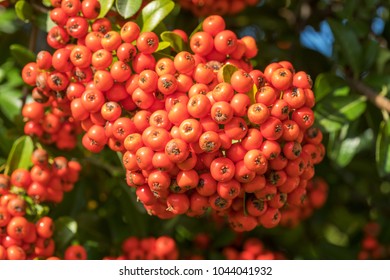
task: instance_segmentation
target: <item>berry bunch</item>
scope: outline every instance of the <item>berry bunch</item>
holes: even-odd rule
[[[287,227],[293,227],[298,225],[302,220],[306,219],[312,215],[315,210],[321,208],[325,204],[328,194],[328,184],[323,178],[319,177],[315,177],[308,181],[306,189],[306,198],[303,202],[301,206],[289,205],[283,208],[281,221],[280,222],[281,225]]]
[[[42,149],[37,149],[33,152],[31,160],[33,164],[30,170],[19,168],[13,171],[9,179],[6,175],[2,175],[4,180],[9,182],[1,185],[0,190],[0,194],[5,194],[9,193],[9,188],[13,186],[24,192],[37,203],[46,202],[60,203],[63,198],[64,192],[69,192],[74,188],[74,184],[78,181],[81,166],[77,161],[69,160],[62,156],[50,158],[46,150]]]
[[[361,242],[361,247],[359,252],[357,258],[361,260],[366,260],[370,259],[372,260],[387,259],[390,254],[387,247],[378,240],[378,238],[381,232],[381,228],[379,224],[375,222],[370,222],[365,225],[363,230],[364,236]]]
[[[164,58],[156,59],[155,53],[159,47],[159,37],[153,32],[141,32],[139,26],[131,21],[125,22],[119,31],[115,31],[109,20],[102,18],[96,19],[99,11],[99,2],[95,0],[63,0],[54,2],[50,17],[57,25],[48,32],[47,41],[56,51],[52,54],[42,51],[36,62],[26,65],[23,71],[24,82],[42,89],[45,84],[51,93],[49,99],[61,105],[65,120],[84,130],[82,145],[91,152],[99,152],[107,145],[112,151],[122,152],[127,184],[134,189],[139,200],[150,214],[163,218],[171,218],[177,215],[200,216],[210,209],[228,218],[229,223],[235,231],[250,231],[259,225],[268,228],[278,225],[284,205],[302,206],[307,190],[307,183],[314,175],[314,165],[319,163],[324,155],[321,131],[314,127],[314,115],[311,108],[315,105],[311,79],[304,71],[296,71],[289,61],[270,63],[263,71],[253,69],[250,61],[258,52],[256,43],[252,37],[237,38],[235,33],[227,29],[224,19],[217,15],[209,16],[203,21],[201,30],[194,33],[190,38],[181,30],[174,30],[189,50],[174,51]],[[26,113],[24,117],[39,119],[36,115]],[[37,102],[25,106],[39,107]],[[60,103],[53,95],[63,97]],[[41,107],[39,116],[46,113]]]
[[[202,17],[215,14],[222,15],[231,15],[239,13],[249,6],[254,6],[260,1],[258,0],[199,0],[178,0],[178,2],[182,8],[191,11],[194,15],[198,17]]]
[[[179,258],[179,252],[175,240],[168,236],[152,237],[140,238],[132,236],[125,239],[122,244],[121,249],[121,254],[117,257],[110,256],[103,258],[106,259],[134,260],[175,260]]]
[[[50,158],[46,150],[39,148],[32,153],[31,161],[33,165],[31,169],[27,170],[22,168],[15,169],[10,176],[4,174],[0,174],[0,260],[7,259],[11,260],[22,259],[57,259],[54,255],[55,247],[54,241],[52,237],[54,232],[54,223],[51,217],[46,216],[47,208],[39,203],[44,202],[60,203],[63,198],[63,193],[72,190],[75,183],[78,179],[81,167],[78,162],[61,157]]]
[[[285,259],[284,254],[267,249],[263,242],[259,238],[250,237],[245,240],[238,246],[229,246],[223,249],[223,253],[224,257],[228,260],[281,260]]]
[[[55,244],[52,238],[54,230],[54,224],[52,219],[47,216],[43,216],[34,223],[28,220],[27,214],[29,205],[26,200],[22,196],[14,194],[8,192],[4,192],[7,188],[9,184],[9,178],[2,174],[0,176],[1,191],[0,198],[0,260],[5,260],[46,259],[53,256],[55,249]]]

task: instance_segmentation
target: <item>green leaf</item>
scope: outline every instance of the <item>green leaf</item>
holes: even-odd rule
[[[197,26],[191,33],[189,37],[189,39],[196,33],[203,30],[203,22],[204,21],[200,22]]]
[[[51,2],[50,0],[42,0],[42,4],[47,7],[52,7]]]
[[[171,45],[169,42],[161,41],[163,42],[159,42],[158,49],[157,47],[156,52],[158,52],[166,49],[172,46]]]
[[[23,0],[20,0],[16,2],[15,7],[16,14],[20,20],[27,22],[31,20],[33,15],[33,11],[32,7],[28,2]]]
[[[347,83],[344,80],[332,73],[322,73],[317,76],[317,77],[314,84],[314,92],[316,97],[316,101],[317,103],[329,94],[333,92],[338,89],[347,87]]]
[[[31,161],[31,157],[34,149],[34,144],[32,140],[29,136],[22,136],[16,140],[13,144],[7,160],[6,167],[4,173],[6,174],[10,174],[16,169],[21,168],[28,169],[32,165]]]
[[[359,117],[365,112],[367,104],[366,103],[366,98],[363,96],[357,96],[353,95],[349,96],[333,96],[329,95],[319,103],[317,104],[315,112],[316,121],[320,125],[322,129],[328,132],[331,132],[339,130],[345,124],[351,121],[355,120]]]
[[[160,36],[163,42],[169,42],[174,51],[179,52],[184,51],[188,51],[188,46],[180,36],[174,32],[170,31],[166,31],[162,33],[161,32]]]
[[[335,132],[341,129],[343,125],[343,121],[341,120],[334,119],[330,118],[327,114],[318,110],[316,110],[315,113],[315,119],[317,124],[323,131],[330,132]]]
[[[339,246],[345,247],[348,245],[349,241],[348,235],[341,231],[335,226],[331,224],[329,224],[326,228],[325,226],[324,236],[328,242],[334,245]]]
[[[340,131],[330,133],[328,143],[329,143],[327,151],[329,156],[338,166],[343,167],[347,166],[352,160],[354,156],[363,150],[371,147],[374,139],[374,135],[372,130],[370,129],[365,130],[363,133],[358,133],[356,130],[358,124],[357,122],[352,125],[344,125]]]
[[[21,99],[20,101],[21,94],[20,90],[11,89],[6,87],[2,87],[1,89],[2,89],[0,93],[0,110],[10,121],[14,121],[15,117],[21,114],[20,113],[20,112],[22,104]],[[3,90],[8,89],[5,91]]]
[[[17,44],[13,44],[10,46],[10,50],[12,55],[17,62],[22,66],[26,65],[27,63],[32,62],[36,60],[35,54],[27,48],[25,46]]]
[[[343,24],[333,19],[328,18],[328,22],[331,28],[335,38],[335,42],[337,43],[340,48],[341,54],[340,58],[345,58],[346,61],[344,63],[348,65],[352,70],[355,76],[359,76],[361,62],[360,60],[362,56],[362,51],[360,43],[356,34],[350,26],[347,25],[349,23]]]
[[[121,191],[118,197],[119,203],[118,207],[120,207],[123,218],[130,227],[135,236],[145,236],[147,231],[147,226],[145,218],[145,213],[141,213],[136,207],[140,204],[136,200],[135,194],[131,192],[131,189],[124,183],[120,183]]]
[[[12,138],[9,134],[7,128],[5,127],[2,119],[0,119],[0,141],[1,145],[0,146],[0,150],[2,154],[4,157],[8,156],[11,149],[13,143]],[[6,163],[6,160],[3,161],[5,162],[0,163],[0,167],[3,163]]]
[[[377,137],[376,146],[376,161],[378,169],[379,174],[382,178],[383,177],[390,175],[390,122],[389,120],[385,120],[381,122],[379,132]]]
[[[156,0],[151,2],[143,8],[141,13],[137,20],[141,28],[142,32],[148,31],[152,31],[162,21],[167,17],[174,8],[175,4],[172,0],[162,0],[158,1]]]
[[[130,18],[138,12],[142,4],[142,0],[130,0],[132,1],[126,0],[116,0],[116,7],[119,14],[126,19]]]
[[[230,83],[231,77],[235,71],[239,70],[238,69],[237,67],[231,64],[225,64],[222,68],[223,81],[229,83]]]
[[[363,51],[364,51],[363,62],[362,67],[364,70],[368,70],[373,66],[377,59],[379,53],[380,47],[378,42],[374,40],[367,40],[365,43]]]
[[[115,0],[99,0],[101,8],[100,9],[100,13],[98,17],[99,18],[103,18],[109,12],[113,5]],[[130,0],[129,2],[131,2]]]
[[[70,245],[70,243],[75,236],[77,232],[78,226],[77,222],[72,218],[67,216],[63,216],[55,220],[55,232],[53,238],[56,244],[57,250],[59,250],[63,251],[66,247]]]
[[[17,23],[18,22],[15,22],[16,11],[13,9],[0,9],[0,32],[6,33],[7,34],[11,34],[15,32],[19,27]]]
[[[385,67],[388,62],[390,59],[390,53],[389,49],[385,48],[380,48],[376,63],[376,68],[377,72],[381,74],[384,73]]]

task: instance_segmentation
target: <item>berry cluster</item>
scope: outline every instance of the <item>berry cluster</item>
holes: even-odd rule
[[[280,223],[283,226],[288,227],[292,227],[296,226],[303,220],[308,218],[313,214],[314,210],[319,209],[325,204],[328,194],[328,184],[323,178],[319,177],[315,177],[308,181],[306,189],[306,198],[303,202],[301,206],[289,205],[283,208],[282,215],[283,213]]]
[[[78,179],[81,167],[78,162],[61,157],[57,157],[51,158],[45,150],[38,148],[32,154],[31,161],[33,165],[31,169],[27,170],[22,168],[15,169],[10,176],[4,174],[0,174],[0,260],[5,259],[13,260],[20,259],[57,259],[54,255],[55,248],[55,244],[52,238],[54,230],[54,223],[51,217],[45,215],[45,208],[39,203],[44,202],[60,203],[63,198],[63,193],[72,190],[75,183]]]
[[[121,254],[117,257],[110,256],[103,258],[106,259],[131,260],[175,260],[179,258],[179,252],[175,240],[168,236],[140,238],[132,236],[125,239],[122,244],[121,249]]]
[[[55,244],[52,238],[54,230],[54,224],[52,219],[46,215],[42,217],[34,223],[29,221],[26,216],[28,204],[24,198],[18,195],[4,192],[5,188],[3,188],[0,197],[0,260],[5,260],[46,259],[53,256],[55,249]],[[5,176],[0,174],[1,186],[9,179]]]
[[[37,149],[33,152],[31,160],[33,164],[30,170],[19,168],[13,171],[9,179],[8,180],[6,175],[2,175],[4,183],[0,187],[0,192],[8,193],[11,185],[19,188],[22,190],[37,203],[46,202],[60,203],[63,199],[64,192],[69,192],[74,188],[74,184],[79,180],[79,173],[81,169],[81,165],[76,161],[72,160],[68,160],[62,156],[50,158],[46,150],[42,149]]]
[[[361,242],[361,247],[357,257],[360,260],[371,260],[388,259],[390,254],[386,247],[378,240],[378,238],[381,232],[381,228],[379,224],[375,222],[370,222],[365,225],[363,230],[364,236]]]
[[[202,17],[215,14],[222,15],[231,15],[239,13],[249,6],[254,6],[260,1],[258,0],[199,0],[178,0],[179,5],[184,9],[191,11],[194,15],[198,17]]]
[[[224,257],[228,260],[281,260],[285,259],[284,254],[267,249],[263,242],[259,238],[250,237],[245,240],[238,246],[229,246],[223,249],[223,253]]]
[[[250,231],[259,225],[268,228],[278,225],[284,205],[302,206],[307,192],[307,183],[314,175],[314,165],[319,163],[324,155],[321,131],[313,126],[314,115],[311,109],[315,103],[311,79],[305,72],[295,70],[289,61],[270,63],[263,71],[254,70],[249,60],[257,55],[256,41],[251,37],[237,38],[235,33],[227,29],[224,19],[217,15],[209,16],[203,21],[201,30],[194,33],[190,38],[181,30],[173,30],[188,47],[188,51],[171,51],[170,55],[157,60],[154,55],[159,46],[159,37],[153,32],[141,32],[139,26],[131,21],[125,22],[119,31],[114,31],[109,19],[97,18],[100,3],[96,0],[54,0],[50,17],[57,25],[48,32],[47,41],[56,50],[53,54],[43,51],[38,55],[36,63],[27,64],[23,71],[24,81],[41,89],[48,87],[50,99],[61,105],[64,120],[85,131],[81,142],[88,151],[99,152],[107,145],[112,151],[122,152],[127,184],[136,190],[136,195],[148,212],[161,218],[171,218],[177,215],[200,216],[210,209],[228,218],[229,223],[235,231]],[[39,114],[25,114],[25,118],[37,120],[48,112],[41,107]],[[37,101],[25,106],[24,111],[32,112],[25,107],[39,107]],[[54,125],[43,125],[50,128]]]

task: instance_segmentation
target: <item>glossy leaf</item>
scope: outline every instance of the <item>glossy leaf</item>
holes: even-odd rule
[[[356,132],[356,125],[353,124],[352,126],[348,125],[344,125],[340,131],[330,133],[329,138],[329,145],[327,150],[329,156],[338,166],[343,167],[347,166],[351,162],[355,155],[362,151],[362,150],[370,148],[374,139],[373,131],[369,129],[360,134]]]
[[[156,52],[162,51],[167,49],[167,48],[171,47],[171,43],[169,42],[162,41],[161,43],[160,41],[157,49]]]
[[[380,47],[378,42],[374,40],[369,40],[365,43],[364,48],[363,66],[362,64],[363,69],[368,70],[373,66],[377,59],[379,52]]]
[[[161,36],[162,41],[167,42],[169,42],[172,48],[177,52],[184,51],[188,51],[188,47],[187,45],[181,37],[177,34],[173,32],[169,31],[164,31],[166,32],[161,33],[160,38]]]
[[[2,91],[0,93],[0,110],[10,121],[14,121],[15,117],[19,115],[20,115],[20,111],[22,104],[22,102],[20,98],[21,94],[20,90],[10,89],[11,88],[1,87]],[[7,92],[2,90],[7,89]]]
[[[346,122],[352,121],[356,119],[362,115],[366,109],[366,98],[362,96],[354,96],[329,96],[317,104],[315,112],[316,121],[325,131],[332,132],[340,129]]]
[[[0,31],[7,34],[11,34],[15,32],[18,28],[18,26],[14,19],[15,19],[16,13],[17,12],[13,9],[0,9]]]
[[[126,0],[116,0],[116,8],[119,14],[126,19],[130,18],[138,12],[142,4],[142,0],[130,0],[132,1]]]
[[[203,22],[200,22],[196,27],[191,33],[189,37],[190,38],[194,35],[192,34],[196,34],[195,33],[203,30]]]
[[[317,76],[317,77],[314,84],[314,91],[316,98],[316,102],[318,102],[328,95],[341,88],[343,88],[347,87],[347,85],[345,81],[339,77],[332,73],[322,73]]]
[[[139,23],[142,32],[154,30],[159,24],[162,21],[167,17],[174,8],[175,4],[172,0],[161,0],[159,1],[155,0],[146,5],[142,10],[140,15],[137,20]]]
[[[15,7],[16,14],[20,20],[27,22],[31,20],[33,15],[33,10],[31,5],[29,2],[22,0],[20,0],[16,2]]]
[[[100,12],[98,17],[101,18],[105,17],[105,15],[109,12],[113,5],[115,1],[116,0],[99,0],[101,8],[100,7]],[[130,0],[129,2],[131,2]]]
[[[354,32],[353,29],[346,24],[343,24],[333,19],[328,19],[328,22],[331,28],[335,38],[335,42],[337,43],[340,48],[341,53],[341,57],[345,58],[345,62],[352,70],[355,76],[359,75],[360,69],[360,60],[362,56],[362,49],[357,36]]]
[[[31,62],[35,61],[36,58],[34,53],[24,46],[22,45],[16,44],[14,44],[10,46],[10,50],[12,55],[17,62],[22,66],[23,66],[28,63]]]
[[[28,169],[32,165],[31,161],[31,157],[34,150],[34,144],[32,140],[29,136],[22,136],[16,140],[13,144],[6,163],[6,168],[4,173],[9,175],[16,169],[21,168]]]
[[[230,83],[231,77],[236,70],[237,72],[238,68],[236,66],[229,64],[227,64],[222,67],[222,69],[223,81],[229,83]]]
[[[2,145],[0,145],[0,150],[1,154],[5,157],[9,152],[12,146],[13,142],[12,143],[12,138],[9,137],[7,129],[4,125],[3,121],[4,120],[0,119],[0,143],[2,143]],[[0,166],[4,163],[6,163],[6,159],[4,159],[4,160],[1,164],[0,162]]]
[[[379,175],[382,177],[389,176],[390,174],[390,121],[386,120],[388,121],[383,120],[380,125],[380,129],[377,137],[376,146],[376,160],[378,168]]]
[[[61,249],[63,250],[69,245],[72,240],[76,235],[77,234],[78,226],[77,222],[72,218],[67,216],[63,216],[55,220],[55,230],[53,238],[55,241],[57,249]]]
[[[376,67],[377,72],[381,74],[384,73],[385,69],[386,66],[390,59],[390,51],[389,49],[381,48],[380,47],[378,57],[376,61]]]

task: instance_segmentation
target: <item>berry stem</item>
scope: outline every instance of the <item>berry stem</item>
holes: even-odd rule
[[[369,101],[373,103],[374,105],[380,109],[385,111],[390,112],[390,100],[384,96],[380,93],[378,93],[373,89],[362,82],[358,80],[350,78],[346,78],[346,80],[351,88],[355,89],[358,92],[363,95],[367,97]]]

